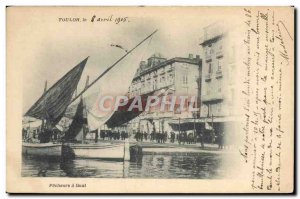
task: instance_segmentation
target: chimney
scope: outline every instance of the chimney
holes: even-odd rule
[[[200,60],[200,56],[198,55],[197,54],[195,59],[197,60]]]
[[[189,59],[193,59],[193,54],[189,54],[189,58],[188,56]]]

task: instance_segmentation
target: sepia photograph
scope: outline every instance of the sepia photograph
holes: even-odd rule
[[[7,145],[7,191],[11,193],[148,193],[293,193],[294,129],[294,88],[294,73],[294,7],[54,7],[13,7],[7,7],[7,106],[8,110]],[[21,184],[14,188],[13,183]]]

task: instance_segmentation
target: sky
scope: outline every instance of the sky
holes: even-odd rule
[[[19,65],[22,70],[23,94],[23,113],[25,113],[41,95],[44,89],[44,82],[47,80],[49,88],[66,73],[76,65],[88,56],[90,56],[85,68],[78,86],[78,92],[83,89],[87,75],[90,75],[90,82],[103,72],[106,68],[113,64],[117,59],[124,55],[124,51],[115,47],[111,47],[111,44],[117,44],[122,45],[125,49],[130,49],[158,28],[158,31],[152,38],[148,40],[122,61],[90,89],[85,95],[101,91],[102,93],[111,92],[115,88],[116,92],[127,89],[132,78],[138,66],[140,61],[145,60],[155,53],[160,53],[165,57],[169,59],[175,57],[188,57],[188,54],[202,54],[200,43],[204,27],[218,20],[217,16],[207,13],[200,14],[192,8],[190,12],[183,12],[175,8],[166,10],[163,9],[159,11],[144,8],[140,8],[135,10],[110,8],[103,9],[87,8],[83,9],[45,9],[36,10],[24,9],[23,13],[14,17],[8,30],[13,32],[9,34],[11,42],[11,48],[15,52],[13,64]],[[96,15],[96,19],[100,17],[104,18],[111,15],[115,18],[128,16],[129,22],[116,24],[113,22],[89,22],[93,15]],[[88,22],[59,22],[59,17],[83,17],[87,18]],[[13,25],[18,25],[16,30]]]

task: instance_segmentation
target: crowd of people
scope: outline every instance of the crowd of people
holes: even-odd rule
[[[202,132],[190,132],[184,131],[177,133],[176,133],[172,131],[168,133],[167,131],[161,132],[156,132],[152,131],[150,134],[146,132],[139,132],[139,131],[135,133],[134,138],[139,142],[149,141],[159,143],[165,143],[170,142],[168,143],[189,144],[193,144],[200,143],[202,148],[204,148],[205,143],[210,144],[217,144],[219,149],[223,149],[227,146],[228,146],[229,141],[226,142],[225,139],[224,132],[219,132],[216,136],[215,132],[210,132],[205,134]]]
[[[62,138],[63,135],[61,134],[59,130],[55,129],[49,130],[51,129],[46,129],[42,130],[38,129],[34,130],[31,130],[23,128],[22,131],[22,139],[24,142],[33,143],[38,143],[57,142],[61,142]]]
[[[128,138],[128,132],[122,131],[120,133],[119,129],[118,131],[106,130],[100,130],[100,138],[103,140],[126,140],[124,139]],[[98,134],[97,132],[96,135],[96,139],[98,135]]]
[[[147,141],[149,139],[151,141],[156,141],[158,143],[164,143],[166,142],[168,137],[168,133],[166,131],[164,132],[159,132],[155,133],[153,132],[149,134],[145,132],[137,132],[135,135],[136,142],[137,141],[145,141],[143,140]]]
[[[162,144],[166,143],[193,144],[200,143],[203,149],[205,144],[217,144],[219,149],[223,149],[227,147],[229,148],[232,144],[232,137],[229,135],[225,136],[224,132],[220,132],[217,134],[213,131],[207,133],[199,132],[191,132],[183,131],[175,133],[174,131],[168,132],[167,131],[161,132],[157,132],[153,131],[150,133],[137,131],[133,136],[138,142],[151,142],[162,143]],[[47,132],[31,131],[24,129],[22,131],[23,141],[32,143],[36,142],[45,143],[51,141],[59,141],[62,136],[55,130],[51,133]],[[124,140],[129,137],[129,133],[125,131],[115,130],[100,130],[100,133],[95,133],[95,142],[99,141],[99,135],[101,140]]]
[[[158,143],[166,143],[168,139],[170,142],[171,143],[175,143],[176,141],[180,144],[185,144],[185,143],[189,144],[193,144],[197,142],[197,136],[194,135],[194,133],[189,133],[189,135],[186,131],[176,134],[173,131],[169,133],[167,131],[161,132],[155,132],[153,131],[149,134],[145,132],[137,132],[134,137],[135,137],[136,141],[145,141],[149,140],[151,141],[155,141]]]

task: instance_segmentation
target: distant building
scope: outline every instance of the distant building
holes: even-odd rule
[[[154,54],[146,60],[148,61],[141,61],[140,65],[128,91],[129,98],[136,96],[154,92],[158,93],[162,90],[167,91],[168,95],[173,95],[178,96],[182,95],[189,96],[197,96],[197,102],[195,105],[198,109],[197,113],[190,113],[180,114],[181,117],[190,118],[200,116],[201,92],[201,76],[202,69],[200,56],[196,54],[195,58],[191,53],[187,58],[177,57],[169,59],[164,58],[161,54]],[[156,110],[143,113],[143,115],[131,121],[133,130],[139,130],[151,133],[153,129],[153,124],[156,131],[171,131],[167,121],[177,120],[179,114],[176,114],[176,110],[172,112],[168,111],[166,112],[154,111]]]
[[[211,124],[216,132],[224,131],[226,124],[230,124],[236,114],[235,103],[236,88],[237,64],[236,59],[238,51],[236,41],[234,41],[234,32],[226,30],[221,23],[216,23],[204,28],[203,40],[200,45],[202,46],[203,53],[202,74],[202,92],[201,99],[202,103],[201,112],[201,118],[207,118],[204,120]]]

